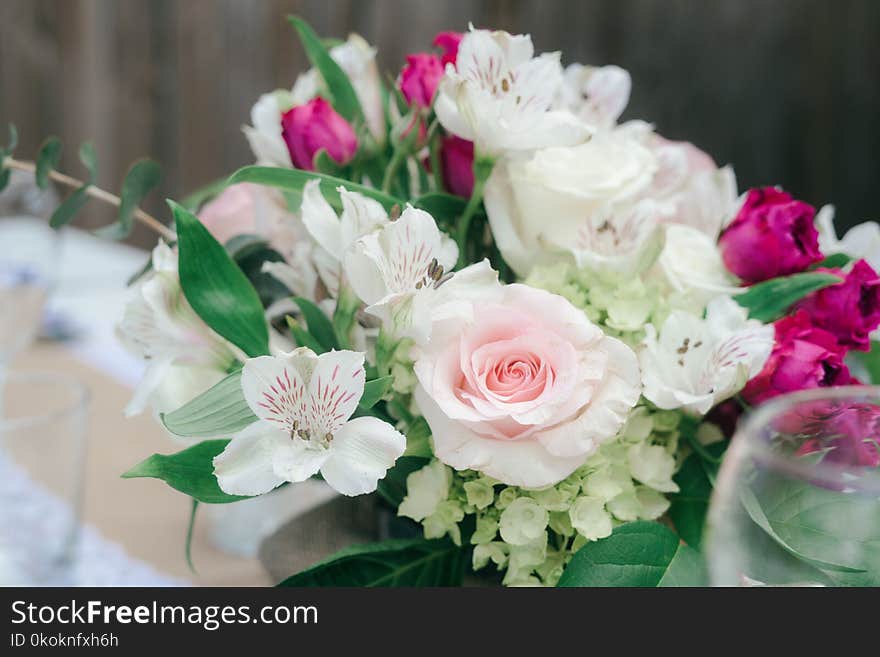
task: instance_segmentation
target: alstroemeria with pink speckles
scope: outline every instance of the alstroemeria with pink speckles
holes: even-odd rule
[[[720,237],[719,244],[725,264],[731,272],[748,283],[756,283],[772,278],[800,272],[823,259],[818,243],[818,233],[814,225],[815,209],[808,204],[793,198],[790,194],[772,187],[750,189],[743,205],[732,222]]]
[[[317,97],[302,105],[295,106],[282,115],[282,136],[289,152],[292,163],[297,168],[305,170],[315,170],[314,159],[319,151],[324,150],[336,162],[341,165],[347,164],[354,156],[358,147],[358,140],[353,128],[324,98]]]
[[[234,436],[223,452],[214,459],[214,471],[221,489],[230,495],[261,495],[286,482],[301,482],[320,472],[326,483],[342,494],[351,496],[374,492],[378,482],[405,450],[406,438],[389,424],[374,417],[366,416],[350,419],[363,395],[365,380],[364,353],[351,351],[333,351],[318,355],[304,347],[275,357],[263,356],[245,361],[241,381],[243,396],[258,420]]]
[[[838,269],[820,269],[816,271],[839,275],[844,280],[840,283],[818,290],[799,303],[797,308],[805,310],[810,316],[814,324],[832,333],[844,347],[866,351],[870,349],[870,335],[880,324],[880,277],[865,260],[860,260],[852,267],[851,271],[847,274]]]

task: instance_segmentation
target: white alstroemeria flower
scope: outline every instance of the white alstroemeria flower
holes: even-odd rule
[[[145,276],[132,287],[122,318],[116,328],[117,337],[127,349],[148,362],[147,370],[126,410],[127,415],[138,414],[149,402],[159,411],[172,410],[213,385],[223,377],[237,357],[233,347],[209,328],[190,306],[183,294],[178,277],[176,253],[161,240],[152,253],[153,271]]]
[[[322,195],[319,180],[311,180],[304,186],[301,208],[302,221],[311,237],[320,249],[313,256],[319,275],[332,296],[337,295],[344,256],[351,246],[360,238],[380,228],[389,222],[389,216],[381,204],[356,192],[349,192],[344,187],[339,188],[343,209],[339,217]]]
[[[570,113],[551,109],[563,79],[559,53],[545,53],[535,58],[531,38],[527,35],[514,35],[501,31],[476,30],[472,28],[461,41],[455,66],[449,63],[438,87],[435,110],[440,123],[451,133],[474,142],[478,156],[494,157],[507,150],[529,150],[543,147],[572,145],[583,142],[589,135],[589,128]]]
[[[705,319],[684,311],[674,311],[667,318],[658,336],[655,327],[649,323],[646,327],[646,337],[639,355],[644,387],[643,395],[660,409],[683,409],[696,414],[705,414],[716,404],[736,394],[748,380],[760,372],[769,356],[774,344],[774,327],[747,318],[747,311],[729,297],[719,297],[709,302]]]
[[[628,104],[632,85],[630,74],[624,69],[612,65],[597,67],[575,63],[566,67],[556,105],[561,109],[568,110],[588,124],[597,128],[610,128],[614,126]]]
[[[842,253],[856,260],[863,259],[867,261],[875,271],[880,271],[880,225],[873,221],[865,222],[850,229],[842,238],[838,239],[834,225],[835,208],[830,205],[825,205],[817,212],[815,222],[819,235],[819,248],[826,256],[838,253]]]
[[[418,342],[426,341],[431,326],[430,303],[437,295],[440,287],[453,277],[451,270],[458,259],[458,249],[454,241],[440,231],[431,215],[424,211],[408,206],[397,220],[390,222],[380,229],[357,240],[345,256],[344,269],[348,281],[357,296],[367,304],[366,312],[380,318],[392,334],[401,337],[411,337]]]
[[[257,357],[244,362],[241,381],[245,401],[259,420],[234,436],[224,451],[214,459],[214,471],[221,489],[230,494],[243,495],[261,495],[286,482],[301,482],[320,472],[326,482],[341,494],[352,496],[372,492],[386,472],[403,453],[406,446],[406,438],[386,422],[367,416],[350,420],[363,394],[365,380],[364,353],[349,351],[331,351],[318,356],[308,348],[299,348],[287,354]]]
[[[287,147],[282,135],[282,114],[294,105],[291,93],[286,90],[280,89],[275,91],[261,95],[251,110],[251,126],[246,125],[242,127],[258,165],[292,168],[293,164]]]

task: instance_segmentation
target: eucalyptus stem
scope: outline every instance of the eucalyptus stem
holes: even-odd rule
[[[135,218],[161,236],[170,241],[176,240],[176,234],[154,217],[137,207],[133,213]],[[87,195],[116,207],[120,207],[121,201],[119,197],[93,185],[89,185],[86,190]],[[86,183],[67,175],[53,170],[48,175],[53,181],[71,188],[79,189]],[[21,161],[7,156],[3,161],[3,167],[35,173],[36,169],[35,163],[27,161]]]

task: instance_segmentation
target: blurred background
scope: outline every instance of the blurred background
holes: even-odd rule
[[[251,156],[240,129],[260,92],[291,85],[306,59],[284,15],[294,12],[308,18],[320,35],[342,37],[355,30],[378,47],[381,69],[395,76],[407,52],[427,49],[436,31],[467,28],[467,22],[533,34],[537,50],[562,50],[565,62],[614,63],[631,70],[634,85],[631,103],[624,117],[651,120],[666,137],[693,141],[721,163],[733,163],[741,186],[780,184],[813,204],[835,203],[842,226],[877,217],[880,87],[880,2],[873,0],[464,0],[68,0],[3,0],[0,4],[0,123],[15,122],[21,133],[20,155],[35,153],[46,134],[58,134],[68,147],[67,168],[76,169],[75,144],[92,138],[100,155],[100,183],[117,187],[129,162],[144,154],[159,160],[166,174],[160,195],[178,197],[250,161]],[[110,218],[102,207],[90,215],[97,224]],[[158,194],[149,208],[166,217]],[[132,240],[145,246],[153,238],[138,232]]]

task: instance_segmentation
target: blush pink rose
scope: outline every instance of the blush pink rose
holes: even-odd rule
[[[800,390],[860,383],[852,377],[844,361],[846,351],[838,342],[833,334],[814,325],[809,314],[805,310],[775,322],[775,343],[774,348],[762,371],[747,383],[741,394],[748,403],[757,404],[779,395]]]
[[[864,260],[858,260],[847,275],[838,269],[818,269],[817,271],[835,274],[844,279],[841,283],[818,290],[799,303],[797,307],[806,311],[810,316],[814,324],[834,334],[840,343],[846,347],[866,351],[870,349],[870,333],[880,325],[880,278],[871,266]]]
[[[474,143],[456,136],[451,135],[443,138],[441,144],[440,154],[444,185],[450,193],[466,198],[470,197],[473,191],[474,181],[473,163],[474,157]]]
[[[401,71],[399,84],[402,95],[410,105],[414,104],[423,108],[427,108],[431,106],[439,82],[443,75],[443,65],[440,58],[436,55],[425,53],[415,53],[406,56],[407,63]]]
[[[249,234],[260,234],[262,227],[258,227],[259,206],[266,202],[262,198],[264,194],[262,186],[250,183],[239,183],[228,187],[216,197],[204,205],[198,213],[198,217],[202,223],[219,242],[225,243],[235,236]]]
[[[637,357],[627,345],[606,335],[563,297],[520,284],[502,286],[496,282],[482,291],[462,296],[437,311],[431,340],[419,353],[414,367],[418,382],[415,398],[432,431],[435,455],[453,468],[478,470],[509,485],[537,488],[555,484],[576,470],[600,445],[617,434],[640,395],[640,377]]]
[[[352,127],[342,116],[338,114],[326,100],[319,96],[302,105],[295,106],[282,115],[282,136],[287,147],[293,164],[297,169],[314,170],[314,158],[320,150],[325,150],[334,161],[341,165],[347,164],[355,155],[358,145],[357,137]]]
[[[800,272],[823,259],[818,242],[818,233],[814,225],[815,209],[808,204],[794,199],[790,194],[772,187],[750,189],[744,203],[731,224],[720,237],[719,244],[725,264],[730,271],[748,283],[756,283],[772,278]]]

